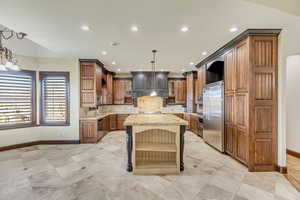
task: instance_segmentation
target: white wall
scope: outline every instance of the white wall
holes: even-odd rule
[[[38,71],[61,71],[70,72],[70,126],[42,126],[26,128],[4,130],[0,130],[0,147],[5,146],[16,144],[23,143],[40,140],[79,140],[79,79],[79,66],[78,59],[69,59],[47,58],[38,58],[18,56],[19,65],[24,69],[37,71],[36,77],[37,83],[37,123],[39,123],[39,98],[40,94],[39,75]]]
[[[300,90],[299,86],[300,70],[300,55],[296,55],[288,57],[287,62],[287,87],[286,85],[287,109],[287,149],[298,152],[300,153],[300,128],[299,130],[300,119],[299,115],[300,111]]]
[[[279,55],[278,78],[278,166],[286,166],[286,145],[287,115],[290,115],[287,112],[286,84],[287,66],[287,58],[292,55],[300,53],[300,36],[299,38],[300,32],[300,18],[293,19],[295,20],[290,20],[288,24],[284,24],[281,28],[283,29],[280,35],[279,40]],[[298,105],[293,109],[297,109]],[[300,141],[298,141],[299,146],[300,145]]]

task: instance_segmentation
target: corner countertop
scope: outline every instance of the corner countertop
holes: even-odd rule
[[[126,119],[124,123],[125,126],[144,125],[184,125],[188,125],[188,122],[174,115],[170,114],[133,114],[126,118]]]

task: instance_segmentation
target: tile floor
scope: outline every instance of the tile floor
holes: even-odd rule
[[[63,145],[43,145],[8,151],[0,152],[0,200],[104,200],[108,199],[133,200],[146,200],[150,199],[157,200],[187,200],[191,199],[210,200],[300,200],[300,195],[292,185],[280,174],[275,172],[269,173],[249,173],[245,167],[227,156],[221,154],[204,143],[202,139],[189,132],[186,133],[185,158],[185,170],[180,176],[135,176],[125,171],[126,158],[125,137],[125,132],[121,131],[110,132],[99,144]]]
[[[286,175],[288,179],[296,188],[300,193],[300,158],[295,157],[290,155],[287,155],[287,162],[288,174]]]

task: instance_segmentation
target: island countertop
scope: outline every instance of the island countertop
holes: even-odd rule
[[[174,115],[170,114],[133,114],[129,116],[125,119],[124,126],[144,125],[188,125],[188,122]]]

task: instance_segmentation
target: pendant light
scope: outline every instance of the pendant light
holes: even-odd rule
[[[157,50],[152,50],[153,56],[153,60],[151,61],[153,73],[153,90],[150,95],[151,96],[157,96],[156,87],[156,81],[155,83],[156,79],[155,69],[156,67],[156,54]]]

